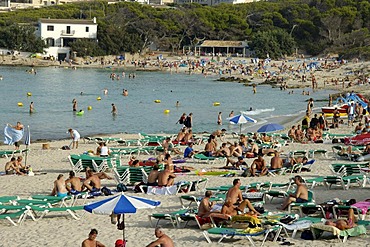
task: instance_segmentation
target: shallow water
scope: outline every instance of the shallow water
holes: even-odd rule
[[[0,101],[1,108],[0,117],[0,127],[8,123],[14,124],[18,121],[30,126],[32,139],[46,139],[51,140],[67,138],[66,132],[68,128],[76,128],[84,137],[95,134],[128,133],[177,133],[181,126],[175,124],[182,113],[188,113],[193,112],[193,129],[195,133],[206,131],[210,132],[218,128],[225,128],[232,131],[239,131],[239,126],[228,125],[226,118],[232,109],[237,115],[240,111],[247,111],[251,106],[254,110],[250,116],[257,120],[258,124],[247,124],[243,125],[243,131],[253,131],[260,125],[266,122],[286,123],[289,118],[296,118],[298,114],[303,114],[306,108],[306,100],[311,97],[315,99],[326,99],[330,91],[321,91],[313,93],[309,96],[301,95],[302,89],[296,89],[294,94],[267,86],[258,86],[256,95],[250,87],[246,87],[241,84],[228,82],[215,82],[216,77],[206,77],[199,75],[173,74],[158,72],[136,72],[136,79],[128,79],[129,71],[126,71],[126,78],[119,80],[112,81],[109,76],[111,72],[122,73],[123,69],[114,70],[108,69],[80,69],[74,70],[63,68],[37,68],[37,75],[26,73],[27,67],[0,67],[0,74],[4,79],[0,82],[2,86]],[[74,97],[78,102],[78,108],[85,111],[84,116],[78,116],[72,112],[72,101]],[[217,126],[217,115],[221,110],[224,126]],[[111,111],[112,102],[117,106],[118,112],[117,116],[112,116]],[[29,103],[33,101],[36,112],[29,115]],[[129,90],[129,96],[125,97],[121,94],[124,88]],[[315,107],[321,107],[326,102],[316,102]],[[103,94],[103,88],[108,88],[108,95]],[[213,106],[213,102],[219,102],[220,106]],[[18,107],[17,102],[22,102],[24,106]],[[176,101],[180,101],[180,106],[176,108]],[[170,114],[164,114],[164,110],[170,110]],[[158,98],[162,103],[154,103]],[[26,96],[28,92],[32,93],[31,97]],[[92,107],[91,111],[87,110],[88,105]],[[102,97],[99,102],[96,97]]]

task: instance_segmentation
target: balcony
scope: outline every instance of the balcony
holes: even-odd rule
[[[74,30],[67,32],[66,30],[62,30],[61,32],[61,36],[74,36],[75,32]]]

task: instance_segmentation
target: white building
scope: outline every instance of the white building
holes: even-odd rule
[[[38,26],[38,34],[41,39],[45,41],[48,46],[45,50],[48,55],[53,56],[59,60],[63,60],[70,57],[70,49],[69,44],[79,39],[88,39],[97,40],[97,28],[96,17],[91,20],[75,19],[40,19]]]

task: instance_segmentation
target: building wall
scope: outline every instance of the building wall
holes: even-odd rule
[[[39,22],[38,33],[41,38],[50,46],[45,50],[48,55],[51,55],[57,58],[60,57],[60,54],[66,54],[66,58],[69,58],[70,52],[70,48],[66,46],[68,41],[84,38],[93,39],[97,39],[97,24],[93,23],[89,24],[75,24],[59,23]]]

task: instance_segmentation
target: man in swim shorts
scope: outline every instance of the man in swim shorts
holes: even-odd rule
[[[71,142],[73,143],[72,148],[73,150],[76,146],[76,150],[78,147],[78,142],[80,138],[80,135],[78,131],[74,129],[69,129],[68,131],[70,134],[73,141]]]
[[[285,201],[280,209],[283,210],[285,210],[290,204],[294,202],[299,203],[304,203],[308,202],[308,190],[306,186],[304,185],[302,177],[297,175],[297,176],[294,177],[294,181],[297,187],[295,193],[293,194],[289,194],[289,195],[285,200]]]
[[[59,174],[57,178],[58,179],[54,181],[54,187],[52,191],[51,195],[59,197],[64,197],[68,195],[68,192],[66,188],[65,183],[63,176],[63,174]]]
[[[101,187],[101,181],[98,175],[93,172],[92,170],[88,170],[86,179],[83,184],[84,187],[91,192],[96,192],[100,191]]]
[[[70,171],[69,173],[69,177],[65,182],[66,189],[72,194],[77,194],[81,192],[82,190],[82,186],[80,178],[76,177],[74,171]]]
[[[96,229],[92,229],[89,234],[87,239],[85,239],[82,243],[82,247],[104,247],[106,246],[96,240],[97,234],[98,236],[98,231]]]
[[[167,163],[165,166],[165,169],[159,173],[158,178],[158,185],[161,186],[170,186],[174,185],[174,180],[176,177],[176,175],[170,171],[170,167]]]

